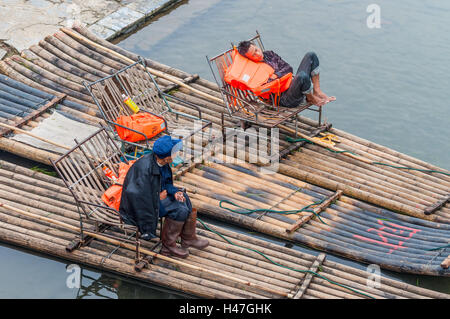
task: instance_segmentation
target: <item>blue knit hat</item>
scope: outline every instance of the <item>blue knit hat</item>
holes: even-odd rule
[[[168,135],[166,135],[159,138],[154,142],[153,147],[153,151],[158,157],[162,159],[172,155],[172,152],[176,152],[182,149],[183,145],[182,140],[174,138]]]

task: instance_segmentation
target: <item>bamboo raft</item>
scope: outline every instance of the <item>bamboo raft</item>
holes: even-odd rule
[[[286,137],[294,133],[293,124],[280,125],[280,154],[284,157],[301,147],[302,152],[293,154],[283,161],[279,171],[284,174],[334,190],[341,189],[346,195],[408,215],[444,223],[450,223],[450,207],[448,201],[450,193],[450,176],[442,174],[422,172],[417,170],[434,170],[450,174],[448,171],[334,128],[329,129],[341,142],[336,146],[341,150],[354,153],[334,153],[316,144],[287,142]],[[99,122],[98,111],[89,94],[83,86],[82,81],[93,81],[114,73],[128,64],[138,60],[138,56],[95,36],[83,27],[76,26],[72,29],[62,28],[60,32],[46,38],[22,53],[0,62],[0,71],[18,81],[50,94],[66,94],[67,103],[76,103],[76,107],[71,105],[72,114],[81,118],[88,118],[91,123]],[[145,59],[163,90],[182,100],[199,105],[206,120],[212,121],[216,128],[221,126],[230,127],[236,126],[237,122],[229,117],[221,118],[225,110],[216,85],[199,77],[161,64],[149,59]],[[316,129],[314,121],[300,116],[299,128],[304,135],[309,136]],[[196,116],[195,110],[174,101],[175,110]],[[30,152],[29,157],[48,163],[48,157],[34,156],[34,152]],[[415,169],[409,170],[394,168],[381,164]],[[186,83],[196,91],[194,92],[181,86]],[[0,145],[3,149],[12,150],[11,145]]]
[[[257,175],[255,166],[209,164],[193,166],[178,175],[179,181],[185,185],[201,213],[269,234],[365,262],[379,262],[382,267],[399,271],[446,276],[450,273],[444,266],[448,264],[449,247],[427,251],[449,244],[449,203],[444,203],[429,216],[429,208],[442,202],[449,190],[449,178],[443,175],[396,169],[367,163],[367,159],[416,168],[444,170],[330,127],[317,128],[312,120],[299,116],[299,132],[305,136],[316,136],[320,131],[334,133],[341,141],[338,148],[358,154],[352,157],[334,153],[322,147],[304,142],[289,142],[285,139],[295,133],[292,122],[280,127],[280,155],[287,158],[281,161],[276,181],[270,176]],[[124,67],[132,61],[138,61],[138,56],[93,35],[83,28],[77,26],[72,29],[63,29],[22,53],[0,62],[0,70],[14,80],[53,96],[66,94],[64,101],[72,104],[64,110],[91,123],[100,122],[98,111],[90,96],[80,83],[84,80],[95,81]],[[164,90],[183,100],[199,105],[206,120],[212,121],[215,129],[239,125],[233,119],[221,116],[225,111],[215,84],[195,76],[146,59],[158,83]],[[310,214],[284,216],[270,213],[244,216],[219,208],[220,199],[232,200],[249,209],[297,209],[329,196],[341,189],[343,196],[320,214],[324,224]],[[21,145],[11,146],[11,141],[6,138],[0,140],[0,148],[48,164],[49,153]],[[176,110],[195,115],[196,111],[173,101]],[[401,230],[387,223],[380,225],[387,218],[397,225],[414,229],[398,234]],[[183,86],[186,82],[197,91],[193,91]],[[274,188],[267,191],[267,178]],[[246,149],[246,158],[255,150]],[[295,226],[302,218],[306,223]],[[39,122],[30,122],[28,129]],[[288,232],[294,226],[299,228]]]
[[[186,188],[194,204],[202,213],[277,237],[303,244],[316,249],[325,250],[349,258],[368,263],[375,263],[384,268],[396,271],[430,275],[449,276],[450,271],[443,266],[448,256],[448,244],[450,225],[437,223],[397,214],[392,212],[343,195],[320,213],[318,218],[309,211],[286,215],[275,212],[246,212],[257,209],[292,211],[332,197],[334,192],[279,174],[261,174],[257,172],[257,167],[249,164],[223,164],[208,163],[201,164],[179,176],[180,185]],[[238,211],[235,212],[219,207],[222,200],[223,207]],[[238,206],[234,206],[223,201],[230,201]],[[292,232],[293,225],[298,226]]]
[[[336,298],[450,298],[449,295],[432,291],[381,276],[380,288],[371,288],[366,285],[368,272],[328,260],[324,253],[316,255],[301,252],[206,223],[207,229],[201,224],[198,225],[198,235],[210,240],[210,246],[202,251],[192,249],[189,257],[184,261],[187,265],[174,265],[157,257],[152,262],[148,268],[136,273],[134,269],[134,252],[106,242],[95,240],[87,247],[68,253],[65,247],[78,233],[45,221],[46,218],[75,227],[78,225],[78,214],[72,198],[60,179],[26,169],[11,163],[0,161],[0,201],[4,206],[0,207],[0,237],[5,242],[115,273],[196,296],[208,298],[301,298],[305,299]],[[338,284],[351,287],[354,291],[327,281],[320,277],[291,270],[275,265],[259,254],[248,249],[258,250],[277,263],[299,270],[311,270]],[[208,271],[220,271],[221,275],[228,278],[213,276]],[[229,244],[214,232],[219,232],[235,245]],[[41,219],[29,217],[25,213],[38,215]],[[153,243],[145,242],[143,247],[149,249]],[[14,206],[15,210],[8,209],[7,206]],[[192,269],[188,265],[198,267]],[[249,285],[242,282],[255,284]]]

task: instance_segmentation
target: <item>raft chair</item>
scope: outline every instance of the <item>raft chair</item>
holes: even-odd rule
[[[56,171],[62,179],[74,198],[78,209],[80,228],[80,234],[65,249],[70,252],[81,247],[89,245],[94,238],[84,233],[87,231],[135,246],[135,270],[140,271],[152,261],[150,256],[143,257],[140,251],[141,244],[140,239],[140,234],[136,226],[125,224],[118,211],[120,203],[121,188],[124,177],[119,170],[128,169],[131,165],[113,139],[108,133],[106,127],[102,128],[81,142],[75,141],[77,145],[56,160],[51,162]],[[160,240],[152,247],[153,251],[160,249]],[[107,205],[108,200],[112,205]],[[109,194],[108,198],[104,197]]]
[[[114,134],[114,137],[122,142],[122,149],[125,153],[133,149],[151,150],[151,146],[156,139],[164,134],[175,134],[182,139],[187,139],[200,131],[202,135],[209,126],[208,139],[211,135],[213,122],[202,119],[201,109],[196,105],[162,92],[154,78],[148,71],[144,59],[140,58],[137,62],[129,65],[111,75],[90,83],[83,81],[84,85],[91,95],[99,110],[104,120]],[[175,101],[197,111],[199,116],[195,116],[177,111],[172,108],[168,100]],[[196,125],[193,123],[201,123]]]
[[[287,74],[280,78],[268,83],[257,83],[254,79],[259,72],[264,72],[256,66],[259,64],[244,57],[239,54],[236,47],[232,44],[232,48],[212,58],[206,57],[214,78],[220,90],[221,95],[230,116],[240,120],[243,127],[247,127],[249,122],[260,126],[270,128],[274,127],[286,121],[291,121],[295,119],[295,126],[297,130],[297,114],[306,109],[318,112],[319,116],[318,124],[321,125],[322,106],[314,106],[306,101],[294,108],[289,108],[279,105],[280,94],[289,87],[292,79],[292,73]],[[248,41],[264,51],[264,47],[260,35],[256,30],[256,35]],[[233,67],[236,60],[243,64],[245,58],[245,70],[250,72],[237,75],[243,70],[236,70]],[[271,67],[262,63],[259,67]]]

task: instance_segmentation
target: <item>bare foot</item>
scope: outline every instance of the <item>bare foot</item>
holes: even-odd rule
[[[306,95],[307,101],[314,105],[321,106],[327,103],[327,100],[322,98],[317,95],[312,93],[313,94],[310,94]]]
[[[336,99],[336,97],[332,96],[328,96],[323,92],[320,90],[316,90],[318,91],[313,91],[313,95],[315,95],[322,99],[326,101],[325,103],[326,103],[337,100]]]

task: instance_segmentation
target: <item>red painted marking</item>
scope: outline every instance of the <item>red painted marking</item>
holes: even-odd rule
[[[388,253],[389,254],[396,250],[402,248],[407,248],[402,245],[416,233],[421,230],[403,226],[390,222],[389,222],[392,227],[386,226],[382,220],[378,220],[378,223],[382,226],[377,229],[375,228],[371,228],[367,229],[367,232],[375,231],[382,241],[376,240],[362,236],[358,235],[352,235],[356,238],[368,242],[372,243],[377,244],[391,248]],[[388,237],[394,237],[399,239],[398,244],[392,244],[388,243]],[[392,233],[384,231],[385,229],[394,232]],[[398,234],[392,234],[396,232]]]

